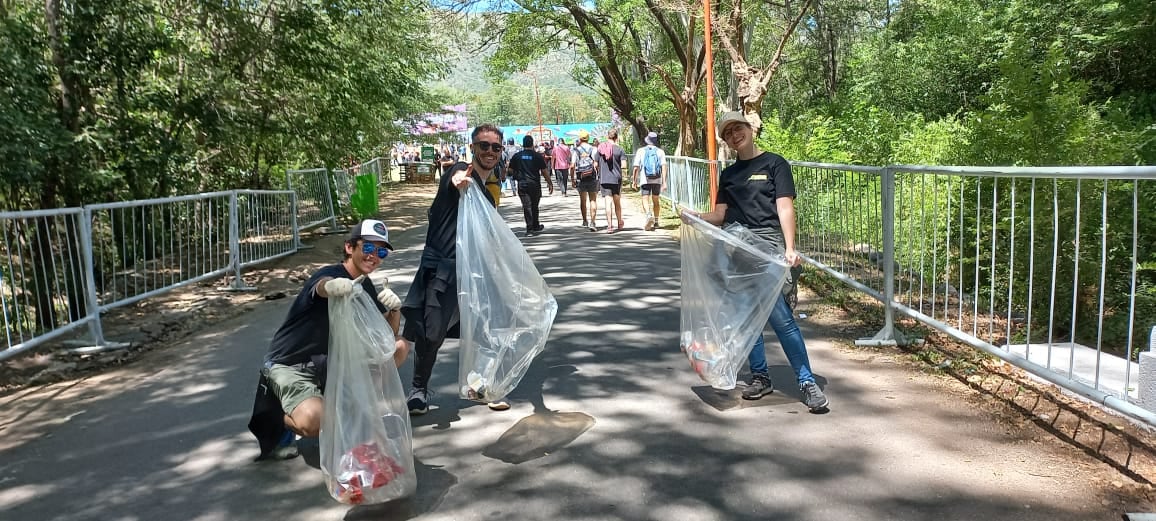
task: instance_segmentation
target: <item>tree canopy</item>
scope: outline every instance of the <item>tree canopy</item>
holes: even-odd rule
[[[393,121],[433,106],[425,84],[444,71],[435,58],[442,49],[429,37],[429,10],[418,0],[342,0],[320,3],[295,0],[260,2],[196,2],[185,0],[49,0],[42,2],[0,1],[0,89],[12,95],[0,97],[0,200],[6,209],[47,208],[126,198],[135,199],[226,188],[264,188],[279,184],[276,174],[287,166],[333,164],[349,157],[371,157],[399,134]]]

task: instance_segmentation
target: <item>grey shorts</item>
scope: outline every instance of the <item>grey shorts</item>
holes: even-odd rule
[[[274,364],[264,370],[274,393],[281,403],[283,411],[288,415],[292,414],[296,407],[306,400],[314,397],[323,398],[323,391],[319,386],[318,375],[310,369],[294,366],[288,366],[280,364]]]
[[[601,186],[601,195],[605,197],[606,196],[616,196],[620,195],[621,191],[621,183],[602,183]]]
[[[641,186],[641,196],[661,196],[662,186],[660,183],[648,183]]]

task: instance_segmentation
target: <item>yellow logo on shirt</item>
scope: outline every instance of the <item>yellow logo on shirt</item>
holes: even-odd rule
[[[748,182],[755,181],[767,181],[769,178],[767,173],[756,173],[749,176]]]

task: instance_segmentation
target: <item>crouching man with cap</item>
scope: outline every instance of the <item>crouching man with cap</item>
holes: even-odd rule
[[[368,275],[377,269],[392,249],[385,224],[378,220],[366,219],[357,224],[343,245],[344,257],[343,262],[322,267],[311,276],[295,299],[284,322],[274,335],[269,350],[265,356],[249,428],[258,439],[261,449],[260,459],[286,459],[296,456],[295,435],[303,437],[318,437],[324,409],[323,394],[329,343],[328,299],[346,297],[352,294],[356,278],[364,276],[360,284],[370,295],[377,294],[377,307],[384,315],[396,338],[394,361],[399,367],[405,360],[409,350],[408,343],[399,336],[401,299],[389,288],[388,280],[383,281],[384,289],[378,293]]]

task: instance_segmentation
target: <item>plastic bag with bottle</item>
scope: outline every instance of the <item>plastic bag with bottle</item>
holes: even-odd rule
[[[320,437],[320,463],[330,495],[339,502],[350,504],[376,504],[412,495],[417,484],[412,451],[412,433],[402,383],[393,359],[395,337],[371,295],[367,294],[360,283],[355,283],[352,295],[329,299],[330,347],[327,364],[328,370],[324,394],[325,404]]]
[[[693,370],[711,387],[723,390],[735,389],[738,374],[765,325],[789,275],[789,267],[782,255],[770,253],[775,250],[770,244],[742,225],[735,223],[721,229],[695,216],[687,216],[681,239],[681,282],[680,347],[687,357]]]
[[[459,208],[456,249],[459,309],[460,315],[459,394],[462,398],[484,402],[498,401],[506,397],[519,383],[534,359],[544,348],[558,309],[557,303],[528,253],[476,184],[472,183],[462,196]]]

